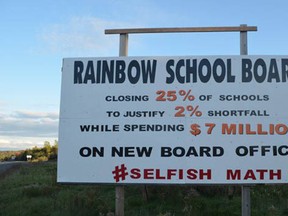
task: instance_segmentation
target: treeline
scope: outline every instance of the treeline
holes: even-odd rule
[[[19,161],[26,161],[28,160],[34,162],[42,161],[55,160],[57,159],[58,151],[58,141],[56,140],[55,139],[54,144],[50,144],[50,142],[46,141],[44,142],[44,146],[42,147],[38,147],[36,146],[31,149],[28,149],[20,151],[0,151],[0,161],[14,161],[12,160]]]

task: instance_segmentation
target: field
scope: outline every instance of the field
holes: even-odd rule
[[[86,215],[112,216],[115,209],[115,187],[110,185],[60,185],[56,183],[56,162],[42,162],[40,163],[30,163],[15,170],[4,176],[0,176],[0,216],[6,216],[27,215],[31,216],[35,215],[40,216],[44,215],[55,216]],[[151,186],[153,185],[145,186],[125,186],[125,215],[142,216],[181,216],[185,215],[198,216],[241,216],[241,191],[239,187],[235,187],[234,197],[228,197],[227,193],[228,187],[222,186]],[[252,187],[251,194],[252,216],[277,216],[288,215],[288,185],[277,185],[269,186],[260,185]]]

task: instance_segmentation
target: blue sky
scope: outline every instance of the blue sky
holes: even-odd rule
[[[226,0],[205,0],[201,1],[185,0],[93,0],[59,0],[55,1],[47,0],[2,0],[0,4],[1,9],[0,18],[0,73],[1,77],[0,94],[0,150],[9,149],[24,149],[42,145],[46,141],[53,142],[58,139],[58,124],[60,97],[61,67],[63,57],[95,57],[118,56],[119,39],[118,35],[105,35],[103,30],[117,28],[184,27],[225,26],[237,26],[241,24],[258,27],[258,31],[248,33],[248,52],[252,55],[288,55],[288,30],[287,26],[288,15],[287,10],[288,4],[286,0],[263,1],[257,0],[230,1]],[[189,55],[239,55],[239,33],[198,33],[129,35],[129,56],[166,56]]]

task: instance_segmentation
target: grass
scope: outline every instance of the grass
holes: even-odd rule
[[[32,215],[43,216],[71,216],[83,216],[96,215],[103,216],[112,215],[115,210],[115,187],[107,185],[60,185],[56,183],[56,162],[48,162],[46,163],[32,163],[28,166],[24,166],[15,172],[0,180],[0,216]],[[180,215],[195,216],[241,216],[241,196],[239,188],[238,188],[232,200],[227,198],[227,187],[221,186],[206,187],[202,186],[147,186],[144,191],[144,186],[139,185],[125,186],[125,216],[176,216]],[[280,185],[264,186],[254,186],[251,191],[252,216],[283,216],[288,215],[288,185]]]

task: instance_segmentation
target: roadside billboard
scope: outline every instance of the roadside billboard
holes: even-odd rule
[[[59,133],[58,172],[58,182],[84,183],[143,184],[243,184],[270,183],[288,183],[288,104],[287,100],[288,56],[179,56],[175,57],[124,57],[102,58],[67,58],[63,60]]]

